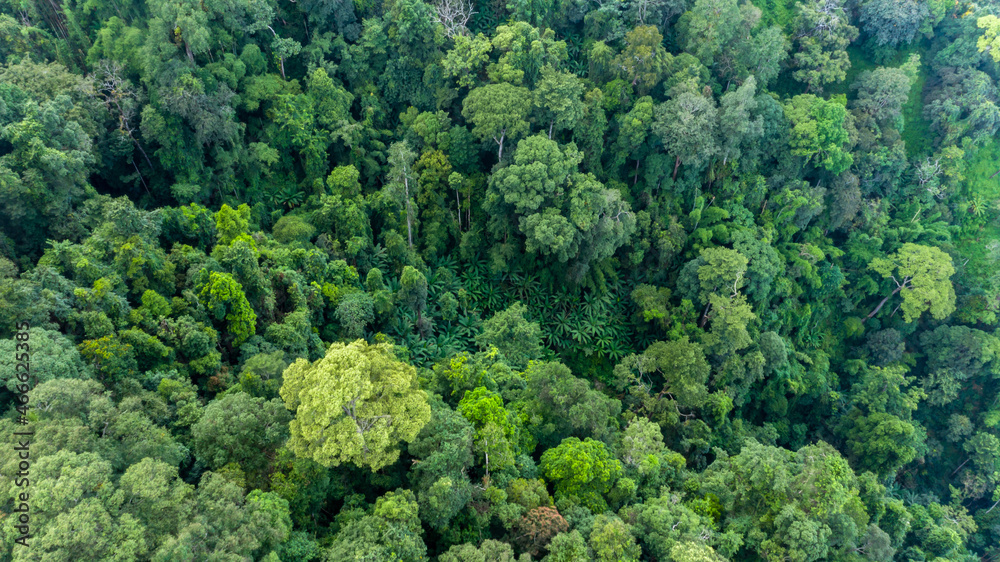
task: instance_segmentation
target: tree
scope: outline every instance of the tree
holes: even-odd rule
[[[554,483],[557,499],[566,498],[586,507],[596,514],[604,512],[607,506],[602,494],[609,492],[622,473],[621,463],[611,455],[603,443],[587,438],[583,442],[573,436],[563,440],[559,446],[546,450],[541,456],[541,468],[546,478]]]
[[[652,132],[660,138],[667,153],[675,156],[673,175],[675,179],[679,167],[683,163],[694,171],[699,171],[710,162],[719,150],[717,143],[718,112],[714,99],[697,90],[694,80],[680,84],[672,89],[670,99],[654,108],[655,121],[652,125]]]
[[[469,33],[466,25],[475,13],[476,14],[474,2],[463,0],[442,0],[434,6],[436,14],[435,22],[439,23],[444,27],[446,37],[453,38],[459,35],[465,35]]]
[[[575,74],[558,71],[547,65],[541,72],[541,79],[533,92],[534,96],[534,107],[538,114],[540,123],[548,123],[548,138],[552,139],[554,130],[573,129],[583,116],[584,112],[584,105],[581,99],[584,89],[583,83]]]
[[[757,82],[755,76],[749,75],[740,87],[723,95],[720,101],[719,123],[720,149],[724,164],[731,159],[738,161],[745,149],[753,146],[759,142],[764,133],[763,117],[757,113],[758,102],[755,96]]]
[[[528,321],[525,317],[528,310],[524,304],[517,302],[485,321],[482,332],[476,336],[476,342],[483,350],[495,345],[507,364],[516,369],[524,369],[530,361],[538,359],[542,350],[541,331],[538,323]]]
[[[491,539],[485,539],[478,548],[472,544],[453,545],[450,549],[439,557],[439,562],[527,562],[531,556],[525,553],[521,558],[516,558],[512,547],[506,543]]]
[[[595,518],[593,529],[589,537],[588,542],[595,559],[599,562],[636,562],[640,559],[641,549],[637,544],[628,526],[620,518],[606,514],[601,514]]]
[[[860,470],[868,470],[883,476],[890,476],[917,457],[917,447],[921,444],[914,425],[890,413],[877,412],[867,416],[859,415],[853,420],[853,425],[847,437],[847,449]]]
[[[570,263],[569,275],[578,282],[593,263],[609,257],[622,245],[634,229],[635,221],[629,205],[616,190],[608,189],[591,174],[582,174],[577,168],[583,157],[574,144],[562,147],[540,134],[520,141],[512,164],[498,170],[490,178],[483,207],[490,218],[487,228],[497,241],[506,241],[511,234],[519,234],[524,237],[525,252],[542,255],[558,263]]]
[[[554,537],[568,530],[568,524],[555,507],[541,506],[530,510],[517,524],[518,531],[522,534],[518,537],[518,542],[531,554],[537,555],[541,549],[546,547]]]
[[[517,402],[518,408],[532,420],[538,420],[530,427],[543,446],[553,446],[567,436],[592,437],[609,444],[613,443],[617,425],[617,418],[621,411],[621,405],[619,401],[593,389],[588,381],[573,376],[569,368],[559,363],[551,362],[536,362],[531,364],[525,372],[527,385],[522,394],[523,398]]]
[[[938,248],[905,242],[901,248],[888,257],[872,259],[868,267],[885,278],[894,280],[895,288],[865,319],[871,318],[877,314],[888,300],[898,293],[902,294],[903,302],[896,308],[901,308],[906,322],[914,322],[924,311],[929,311],[935,319],[942,320],[955,310],[955,291],[949,278],[955,273],[951,257]]]
[[[845,128],[847,115],[845,106],[837,101],[825,100],[811,94],[801,94],[794,97],[784,105],[785,115],[791,125],[789,144],[793,155],[806,157],[806,163],[816,157],[816,164],[836,175],[849,168],[853,162],[853,158],[845,146],[849,139]]]
[[[498,62],[488,65],[487,72],[491,81],[495,83],[505,82],[519,86],[535,87],[541,71],[547,64],[557,69],[566,61],[568,54],[566,41],[556,40],[553,29],[538,28],[521,18],[517,18],[506,24],[497,26],[492,41],[493,49],[498,55]],[[523,0],[517,4],[511,6],[521,6],[515,10],[526,8],[537,13],[539,8],[545,10],[546,1]]]
[[[226,319],[228,331],[233,338],[233,344],[238,346],[256,333],[256,326],[257,316],[244,294],[242,285],[234,279],[231,274],[202,270],[202,279],[203,287],[199,293],[199,299],[203,304],[217,320]]]
[[[639,95],[643,96],[649,93],[662,79],[673,58],[662,45],[663,37],[655,26],[647,25],[640,25],[629,31],[625,37],[626,48],[615,58],[613,63],[618,75],[636,88]]]
[[[412,442],[431,415],[425,392],[417,388],[416,369],[396,359],[389,344],[369,345],[360,340],[348,344],[336,343],[329,347],[325,356],[313,363],[300,358],[286,369],[280,394],[287,408],[296,414],[290,425],[291,437],[287,446],[298,455],[310,458],[325,466],[338,466],[344,462],[369,467],[373,472],[396,461],[399,455],[399,441]]]
[[[654,104],[651,96],[644,96],[636,101],[632,108],[626,113],[617,115],[618,129],[618,136],[611,150],[614,158],[611,164],[612,169],[622,167],[630,157],[636,161],[635,174],[633,180],[633,185],[637,182],[640,162],[648,151],[644,149],[653,121]]]
[[[473,424],[475,431],[474,451],[482,456],[488,472],[491,467],[495,471],[508,469],[514,466],[515,458],[522,453],[527,453],[535,447],[529,436],[524,434],[520,421],[514,413],[506,409],[500,395],[483,387],[477,387],[474,391],[467,391],[458,405],[458,412]]]
[[[928,8],[928,3],[915,0],[866,0],[860,4],[860,20],[864,31],[880,46],[889,46],[894,47],[901,43],[909,44],[918,30],[930,14]]]
[[[288,503],[271,492],[266,493],[256,490],[246,495],[240,487],[217,473],[210,472],[203,474],[195,495],[194,516],[174,535],[165,540],[152,557],[155,562],[163,562],[190,557],[198,559],[220,559],[263,558],[269,554],[273,548],[287,539],[292,526],[288,511]]]
[[[371,295],[362,291],[349,293],[341,298],[336,311],[337,317],[349,338],[358,338],[363,336],[364,329],[375,320],[375,303]]]
[[[983,35],[978,38],[977,45],[979,52],[984,53],[989,53],[993,60],[1000,62],[1000,18],[994,15],[987,15],[977,19],[977,27],[984,30]]]
[[[792,74],[796,79],[806,84],[811,91],[818,93],[825,84],[843,80],[850,65],[850,58],[845,48],[858,37],[859,31],[849,23],[849,18],[843,0],[809,0],[797,4],[795,21],[793,25],[797,42],[793,62],[798,69]]]
[[[198,422],[190,428],[195,456],[210,470],[217,470],[230,463],[236,463],[247,473],[261,479],[276,455],[276,451],[288,439],[288,424],[292,418],[279,399],[266,400],[262,398],[255,398],[244,392],[232,392],[209,403]]]
[[[510,139],[515,139],[527,133],[530,127],[527,120],[531,107],[531,96],[528,89],[503,83],[501,84],[490,84],[473,89],[463,101],[462,115],[473,124],[472,133],[483,140],[492,139],[498,146],[498,161],[502,160],[504,143]]]
[[[649,471],[659,461],[658,456],[665,448],[662,431],[659,425],[642,416],[637,416],[627,427],[622,436],[619,455],[626,467],[635,468],[641,473]]]
[[[88,379],[92,377],[91,369],[82,359],[78,350],[69,339],[56,331],[32,327],[27,332],[28,336],[26,342],[19,341],[15,338],[0,340],[0,381],[11,393],[18,393],[18,387],[29,389],[53,379]],[[18,361],[18,355],[23,359]],[[16,366],[21,363],[21,367]]]
[[[682,43],[686,51],[696,56],[706,67],[713,66],[714,58],[733,37],[741,21],[747,19],[738,6],[736,0],[696,0],[692,8],[681,17],[678,26],[682,31]]]
[[[432,417],[408,448],[409,453],[418,459],[411,469],[411,481],[417,494],[421,518],[437,529],[444,529],[471,498],[471,486],[465,471],[474,464],[473,448],[474,440],[474,428],[467,418],[453,410],[434,394],[431,401]]]
[[[426,307],[428,285],[426,277],[418,270],[411,266],[405,266],[400,279],[400,288],[397,294],[398,300],[416,313],[418,318],[417,323],[423,333],[423,321],[422,312]]]
[[[389,148],[388,162],[390,167],[389,176],[389,181],[386,186],[393,198],[405,209],[408,245],[413,249],[413,223],[415,216],[410,189],[410,183],[414,178],[412,167],[417,155],[410,147],[406,140],[392,144]]]
[[[850,87],[857,91],[857,97],[852,104],[853,108],[866,114],[877,121],[890,123],[898,130],[902,130],[902,107],[908,97],[911,85],[910,77],[901,69],[879,67],[873,71],[863,71]]]

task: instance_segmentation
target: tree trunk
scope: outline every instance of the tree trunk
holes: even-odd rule
[[[672,178],[673,179],[675,180],[678,172],[679,167],[681,163],[679,156],[676,157],[675,165]]]
[[[503,142],[504,144],[505,134],[505,130],[501,135],[501,136],[498,142],[499,147],[498,154],[498,163],[502,160]]]
[[[456,187],[455,191],[456,195],[457,215],[458,220],[459,232],[461,232],[462,226],[462,218],[461,211],[460,196],[459,191]]]
[[[883,299],[880,303],[864,320],[865,321],[871,318],[879,312],[880,310],[889,299],[900,291],[905,285],[899,285],[891,294]]]
[[[550,141],[552,138],[554,123],[554,119],[551,123],[550,121],[550,127],[548,133],[548,137]]]
[[[638,173],[640,164],[640,162],[637,158],[636,163],[636,165],[634,177],[633,186],[636,185],[638,177]]]
[[[412,221],[410,200],[409,196],[408,187],[408,180],[404,175],[404,186],[406,201],[407,226],[408,232],[408,237],[409,247],[411,250],[413,246],[412,233]]]

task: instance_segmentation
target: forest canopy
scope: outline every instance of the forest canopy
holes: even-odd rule
[[[997,0],[0,0],[0,434],[0,561],[398,561],[403,562],[986,561],[1000,558],[1000,6]],[[15,450],[30,430],[30,485]],[[22,503],[30,513],[30,539],[19,522]]]

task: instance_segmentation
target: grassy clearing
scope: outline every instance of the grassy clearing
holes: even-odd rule
[[[957,248],[962,256],[968,260],[966,267],[966,277],[985,280],[993,274],[991,261],[987,259],[987,245],[992,241],[1000,239],[1000,173],[1000,143],[992,141],[975,152],[968,160],[961,196],[965,202],[958,207],[956,219],[962,226],[962,231],[956,243]]]
[[[794,16],[794,6],[797,0],[752,0],[753,4],[762,10],[762,15],[761,20],[764,25],[779,25],[783,27],[788,28]]]

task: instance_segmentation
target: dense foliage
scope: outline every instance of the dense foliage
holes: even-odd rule
[[[1000,556],[1000,1],[960,0],[0,0],[0,432],[7,448],[0,464],[0,560],[526,561],[979,561]],[[15,545],[16,403],[15,324],[30,322],[31,546]]]

